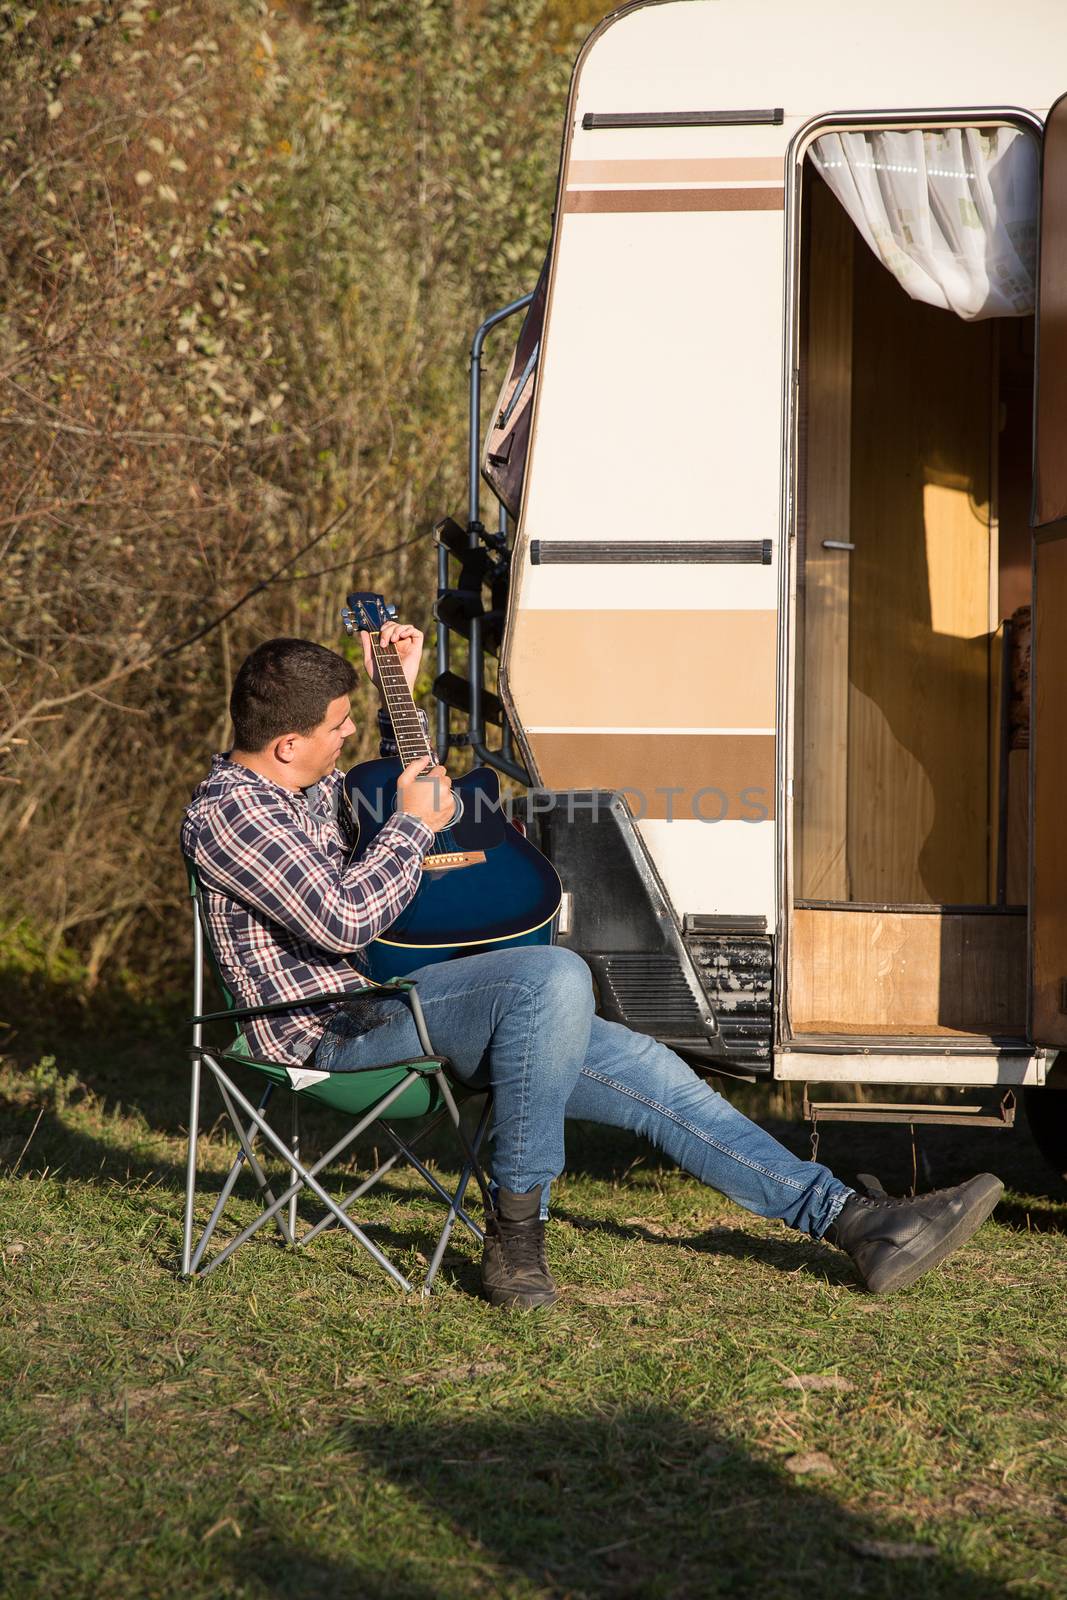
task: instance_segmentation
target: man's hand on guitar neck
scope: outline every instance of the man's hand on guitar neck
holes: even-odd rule
[[[397,810],[426,822],[435,832],[445,827],[452,819],[454,812],[451,780],[443,766],[433,764],[432,757],[424,756],[409,764],[397,780]]]
[[[379,638],[379,648],[384,649],[390,645],[394,645],[409,685],[414,690],[423,651],[424,634],[412,625],[388,621],[381,627]],[[359,634],[366,671],[382,696],[382,689],[371,647],[371,635],[362,629]]]
[[[447,826],[454,816],[455,807],[451,790],[451,781],[444,767],[434,763],[432,756],[424,756],[409,764],[397,781],[397,810],[426,822],[436,832]],[[379,652],[393,645],[409,686],[413,690],[421,662],[424,634],[412,625],[387,620],[381,627],[378,640]],[[365,667],[381,696],[383,706],[387,709],[369,632],[359,631]]]

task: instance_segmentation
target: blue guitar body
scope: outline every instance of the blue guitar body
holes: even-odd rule
[[[502,808],[497,775],[484,766],[452,780],[453,797],[460,801],[460,816],[435,836],[415,898],[381,938],[367,946],[368,970],[375,981],[386,981],[431,963],[515,945],[551,943],[563,888],[553,866],[508,819]],[[396,758],[364,762],[347,773],[344,784],[357,834],[356,858],[367,850],[395,810],[396,782],[404,767]]]

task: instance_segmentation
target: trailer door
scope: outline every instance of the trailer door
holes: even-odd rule
[[[1067,98],[1065,94],[1052,107],[1046,125],[1043,149],[1036,371],[1033,527],[1033,621],[1031,709],[1032,817],[1030,865],[1031,1037],[1034,1043],[1067,1048],[1067,826],[1063,823],[1067,795]]]

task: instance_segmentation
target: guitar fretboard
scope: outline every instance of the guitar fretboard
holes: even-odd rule
[[[405,674],[394,645],[380,646],[380,633],[374,632],[370,635],[372,652],[381,683],[387,711],[391,719],[400,759],[405,765],[432,753],[428,738],[423,729]]]

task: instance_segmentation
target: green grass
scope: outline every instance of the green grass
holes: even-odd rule
[[[0,1229],[3,1317],[0,1423],[0,1594],[16,1596],[383,1597],[828,1596],[1039,1597],[1067,1592],[1064,1534],[1066,1202],[1022,1132],[959,1137],[931,1129],[921,1147],[938,1184],[988,1164],[1010,1180],[1009,1201],[963,1252],[910,1292],[882,1302],[858,1292],[845,1257],[752,1217],[658,1161],[638,1142],[575,1129],[570,1171],[557,1189],[549,1255],[564,1292],[556,1309],[524,1317],[479,1302],[474,1241],[458,1238],[431,1300],[401,1298],[338,1233],[326,1233],[305,1256],[257,1240],[203,1284],[177,1280],[186,1070],[180,1048],[157,1049],[158,1014],[143,1026],[127,1016],[118,1048],[66,1020],[52,1059],[0,1074]],[[820,1151],[846,1178],[859,1167],[906,1188],[913,1159],[906,1131],[833,1128]],[[366,1209],[378,1237],[414,1267],[437,1213],[405,1176]],[[232,1154],[218,1127],[206,1152],[216,1175]],[[233,1216],[253,1215],[251,1195],[241,1189]],[[803,1150],[805,1131],[783,1124],[784,1135]]]

